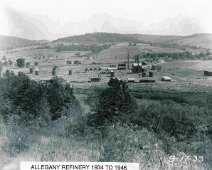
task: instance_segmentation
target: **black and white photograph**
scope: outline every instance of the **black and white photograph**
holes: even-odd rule
[[[211,0],[0,0],[0,170],[212,170],[212,4]]]

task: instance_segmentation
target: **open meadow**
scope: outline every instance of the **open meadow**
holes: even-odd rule
[[[206,52],[205,48],[193,48],[185,47],[186,51],[181,48],[167,47],[156,44],[139,42],[133,45],[126,42],[113,43],[97,52],[83,50],[67,51],[57,51],[54,47],[44,48],[33,46],[1,51],[0,110],[0,170],[18,170],[20,161],[65,161],[136,162],[140,163],[140,168],[145,170],[174,169],[210,170],[212,166],[212,76],[204,75],[204,71],[212,69],[212,59],[210,53],[201,58],[202,52]],[[17,62],[21,58],[25,59],[24,67],[18,67]],[[171,79],[168,81],[161,81],[164,76]],[[120,64],[124,65],[125,69],[119,69]],[[74,44],[70,43],[68,47],[72,48]],[[141,64],[142,68],[135,66]],[[26,66],[27,61],[31,64]],[[12,60],[11,65],[8,60]]]

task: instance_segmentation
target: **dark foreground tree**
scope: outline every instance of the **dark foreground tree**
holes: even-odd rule
[[[5,105],[2,110],[3,117],[6,119],[12,115],[18,116],[25,121],[30,121],[38,118],[42,118],[47,116],[54,120],[60,118],[63,110],[70,110],[71,107],[80,107],[73,93],[73,90],[68,83],[63,80],[56,77],[50,80],[46,81],[46,83],[36,81],[32,80],[25,74],[20,72],[17,76],[13,73],[6,73],[1,80],[0,88],[0,92],[3,94]]]
[[[17,76],[13,73],[6,73],[3,78],[2,80],[2,84],[1,88],[3,92],[4,99],[8,101],[9,104],[6,110],[4,110],[4,117],[7,117],[11,115],[9,114],[16,114],[25,113],[27,114],[25,118],[29,120],[25,120],[28,121],[31,119],[38,117],[41,113],[39,112],[42,99],[43,97],[44,99],[44,88],[43,84],[34,81],[29,79],[29,77],[23,73],[19,72]]]
[[[109,87],[102,91],[100,95],[99,96],[99,101],[96,110],[96,112],[89,118],[93,124],[93,125],[98,126],[102,126],[102,125],[114,123],[120,121],[127,123],[130,119],[131,114],[135,111],[136,105],[135,101],[133,99],[130,95],[127,84],[124,81],[116,79],[110,79],[109,83],[108,84]]]
[[[46,93],[48,102],[50,107],[50,111],[52,115],[52,120],[56,120],[56,119],[60,118],[62,110],[64,109],[68,109],[69,106],[70,108],[70,104],[74,104],[76,103],[76,99],[74,95],[73,94],[73,90],[70,86],[70,85],[66,83],[63,79],[60,79],[56,77],[55,77],[48,81],[47,80],[46,87]]]

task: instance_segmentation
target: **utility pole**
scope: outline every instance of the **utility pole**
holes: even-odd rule
[[[142,60],[143,58],[143,54],[142,55],[140,49],[139,48],[139,53],[137,59],[138,68],[137,66],[137,73],[139,74],[140,69],[140,65],[141,61],[140,63],[141,54],[142,56]],[[142,65],[141,66],[142,68]]]
[[[139,68],[140,56],[140,52],[137,58],[137,65],[138,63],[137,70],[138,75],[139,73]]]
[[[129,71],[129,49],[127,47],[127,68]]]

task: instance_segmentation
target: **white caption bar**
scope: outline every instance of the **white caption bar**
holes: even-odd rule
[[[20,166],[20,170],[139,170],[139,163],[129,163],[111,162],[21,162]]]

